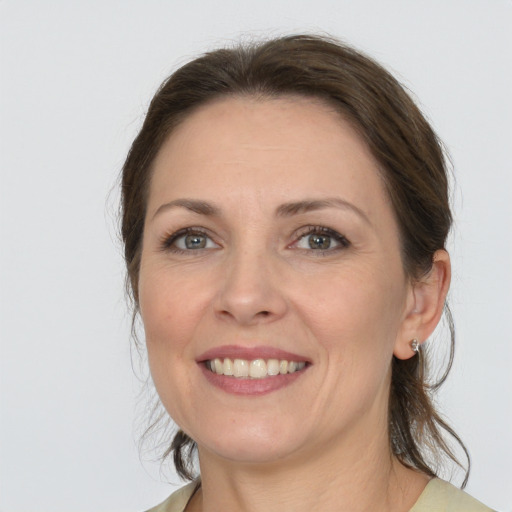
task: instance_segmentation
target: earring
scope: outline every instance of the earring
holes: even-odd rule
[[[416,354],[419,352],[419,343],[417,339],[415,338],[410,342],[412,351]]]

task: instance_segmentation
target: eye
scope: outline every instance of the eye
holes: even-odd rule
[[[343,235],[329,228],[316,226],[305,228],[306,230],[301,232],[299,237],[293,246],[299,249],[310,250],[322,252],[328,251],[332,251],[348,247],[350,243]]]
[[[219,247],[210,237],[208,234],[201,230],[196,228],[186,228],[170,235],[166,236],[163,241],[162,245],[164,250],[170,250],[176,252],[185,252],[206,249],[214,249]]]

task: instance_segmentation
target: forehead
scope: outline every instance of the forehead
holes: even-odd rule
[[[328,104],[316,99],[297,97],[288,97],[273,99],[260,99],[233,97],[212,102],[195,111],[180,124],[165,142],[156,158],[150,191],[150,202],[178,197],[196,197],[207,194],[210,199],[218,200],[239,194],[273,198],[277,200],[300,199],[306,192],[311,196],[340,193],[348,200],[365,203],[387,202],[378,170],[378,165],[356,129]]]

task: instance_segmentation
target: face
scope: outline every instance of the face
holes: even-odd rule
[[[409,307],[411,292],[401,261],[397,226],[374,159],[363,141],[351,126],[327,106],[315,100],[299,98],[264,100],[232,98],[206,105],[189,116],[170,136],[156,158],[149,196],[139,280],[139,297],[152,376],[163,404],[177,424],[198,443],[200,453],[240,462],[265,462],[300,459],[323,449],[358,449],[386,431],[391,360]]]

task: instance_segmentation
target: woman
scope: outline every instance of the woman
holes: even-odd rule
[[[170,447],[179,475],[193,481],[153,511],[325,511],[489,511],[468,495],[436,477],[439,468],[431,462],[440,457],[456,460],[440,434],[444,430],[459,440],[433,408],[425,375],[426,355],[423,346],[441,318],[450,281],[450,258],[444,247],[451,223],[444,156],[435,134],[401,86],[374,61],[335,41],[311,36],[291,36],[258,45],[214,51],[182,67],[163,84],[151,104],[143,126],[130,151],[123,170],[122,228],[129,279],[136,307],[143,320],[151,374],[163,405],[180,429]],[[197,447],[201,478],[194,479],[192,457]]]

